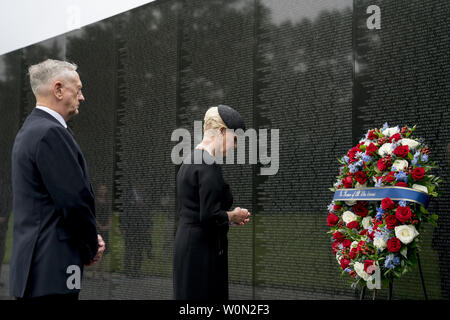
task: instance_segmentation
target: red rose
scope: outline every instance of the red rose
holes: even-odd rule
[[[371,140],[375,140],[379,137],[375,134],[375,130],[371,130],[368,135],[367,139]]]
[[[345,235],[340,232],[334,232],[333,235],[333,239],[334,239],[338,242],[340,243],[341,242],[345,239]]]
[[[383,210],[386,211],[390,210],[395,208],[395,202],[390,199],[391,198],[385,197],[387,198],[382,199],[381,204]]]
[[[390,165],[390,162],[383,158],[378,160],[377,165],[378,170],[382,172],[387,170]]]
[[[355,159],[356,154],[357,152],[361,152],[361,150],[359,146],[360,145],[356,146],[349,150],[348,154],[346,155],[351,159]]]
[[[382,225],[382,221],[376,221],[374,224],[373,228],[374,230],[378,229],[378,227],[381,223]]]
[[[358,251],[357,253],[357,248],[352,248],[349,253],[350,260],[351,259],[355,259],[357,255]]]
[[[383,176],[383,180],[388,183],[393,183],[391,182],[395,181],[395,172],[391,172],[393,171],[389,172],[386,176]]]
[[[402,139],[402,137],[400,133],[397,133],[393,135],[389,138],[389,142],[392,143],[393,141],[397,141]]]
[[[342,181],[342,182],[344,186],[344,188],[352,188],[353,184],[353,178],[348,176],[349,177],[344,178]]]
[[[351,221],[353,222],[349,222],[347,225],[347,228],[352,229],[354,229],[359,230],[360,228],[359,223],[356,221]]]
[[[390,215],[385,218],[386,226],[388,229],[392,230],[397,226],[399,222],[395,216],[396,215]]]
[[[393,237],[388,240],[386,245],[388,250],[391,252],[395,253],[400,251],[401,247],[401,243],[399,239],[395,237]]]
[[[417,181],[421,180],[424,176],[425,175],[425,171],[422,167],[418,167],[414,169],[413,170],[411,173],[412,178],[416,181]]]
[[[349,239],[345,239],[342,243],[343,247],[346,248],[350,248],[352,241]]]
[[[405,145],[403,146],[399,146],[392,152],[397,156],[403,158],[407,156],[409,152],[409,146]]]
[[[370,143],[370,144],[366,149],[366,154],[370,156],[374,154],[375,154],[378,149],[378,147],[374,145],[376,144]]]
[[[340,243],[341,242],[335,241],[332,243],[332,248],[333,254],[336,254],[337,250],[338,252],[338,247]]]
[[[343,208],[342,207],[341,205],[334,205],[334,206],[333,210],[335,211],[339,211]]]
[[[363,172],[359,171],[355,173],[355,180],[361,184],[364,184],[367,180],[367,176],[365,172]]]
[[[400,187],[409,187],[409,185],[407,183],[403,182],[398,182],[394,185]]]
[[[350,260],[343,258],[340,260],[340,264],[342,269],[346,269],[350,263]]]
[[[374,272],[374,268],[370,266],[373,266],[374,262],[373,260],[365,260],[364,265],[364,271],[365,269],[366,273],[371,274]]]
[[[396,211],[395,216],[400,222],[403,222],[411,220],[411,210],[408,206],[402,207],[403,206],[398,206]]]
[[[358,201],[353,207],[353,212],[359,216],[363,217],[367,216],[368,212],[368,210],[365,202],[360,202]]]
[[[357,247],[357,251],[360,252],[365,251],[366,246],[365,241],[360,241],[359,243],[358,241]]]
[[[327,218],[327,223],[329,227],[334,226],[338,223],[339,219],[339,217],[334,214],[329,214]]]

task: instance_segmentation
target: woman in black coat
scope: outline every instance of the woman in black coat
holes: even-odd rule
[[[174,293],[175,299],[184,300],[228,300],[228,279],[227,234],[230,224],[242,225],[248,222],[250,214],[247,210],[238,207],[229,212],[233,199],[229,186],[224,181],[220,165],[215,163],[215,159],[221,155],[226,156],[227,151],[236,146],[236,137],[233,131],[228,129],[245,129],[244,122],[237,111],[228,106],[221,105],[208,109],[205,115],[204,124],[204,139],[188,157],[183,163],[177,174],[177,192],[180,218],[175,240],[173,273],[174,279]]]

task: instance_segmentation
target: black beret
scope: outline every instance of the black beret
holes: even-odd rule
[[[241,115],[234,109],[228,106],[224,105],[218,105],[218,112],[223,121],[229,129],[238,130],[236,129],[241,129],[244,131],[246,130],[244,121]]]

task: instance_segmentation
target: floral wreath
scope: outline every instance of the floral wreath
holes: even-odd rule
[[[369,282],[376,281],[375,276],[377,269],[383,286],[406,273],[417,263],[417,253],[419,249],[419,235],[423,228],[423,224],[427,222],[436,227],[438,216],[429,212],[426,208],[428,197],[438,197],[437,187],[442,180],[429,172],[438,166],[429,159],[429,148],[423,143],[423,139],[415,139],[412,134],[416,127],[389,127],[387,123],[382,128],[369,130],[359,144],[349,150],[345,156],[338,160],[341,165],[337,181],[330,190],[336,194],[328,209],[327,223],[330,228],[329,233],[332,237],[332,250],[342,270],[342,275],[348,274],[354,288],[357,284],[364,286]],[[405,195],[413,195],[410,197],[401,198]]]

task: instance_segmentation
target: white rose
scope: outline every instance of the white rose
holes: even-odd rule
[[[351,244],[351,248],[357,248],[358,242],[359,241],[353,241]]]
[[[424,193],[428,194],[428,190],[426,186],[421,185],[417,184],[414,184],[412,187],[412,188],[417,190],[420,191],[424,192]]]
[[[349,211],[345,211],[342,216],[342,218],[345,223],[349,223],[356,220],[357,216],[353,213]]]
[[[383,135],[388,136],[386,137],[391,137],[393,135],[397,133],[400,133],[400,129],[397,127],[392,127],[390,128],[386,128],[386,129],[382,131]]]
[[[378,154],[382,157],[384,157],[389,154],[389,155],[392,154],[393,150],[392,149],[392,144],[390,143],[384,143],[378,150]]]
[[[336,254],[336,259],[338,262],[339,264],[341,259],[342,259],[343,255],[342,256],[341,252],[338,251]]]
[[[367,216],[362,219],[362,224],[364,228],[365,229],[366,229],[372,225],[372,218],[369,216]]]
[[[346,204],[350,206],[352,206],[358,202],[355,200],[349,200],[344,202],[346,203]]]
[[[398,171],[404,171],[404,169],[408,168],[409,164],[407,160],[399,159],[398,159],[394,161],[393,166],[395,166],[397,172]]]
[[[416,229],[413,225],[403,225],[395,227],[395,236],[404,244],[408,244],[413,241],[414,238],[419,235],[419,234]]]
[[[401,145],[406,145],[411,149],[415,149],[420,143],[415,140],[411,139],[410,139],[405,138],[400,140]]]
[[[354,269],[358,276],[359,276],[366,281],[369,279],[370,275],[365,272],[364,268],[364,264],[363,264],[359,262],[355,262],[354,265]]]
[[[380,237],[376,238],[375,238],[373,242],[374,246],[382,251],[386,248],[386,243],[384,239]]]
[[[366,140],[364,143],[365,146],[369,146],[372,142],[371,140]]]

